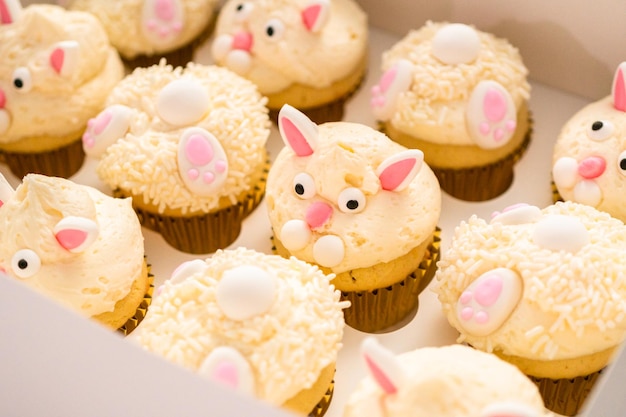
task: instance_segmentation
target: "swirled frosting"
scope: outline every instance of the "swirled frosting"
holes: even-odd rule
[[[208,362],[224,364],[223,371],[231,364],[238,374],[231,380],[248,381],[248,392],[275,405],[280,405],[300,391],[309,387],[316,381],[322,369],[334,363],[341,345],[344,323],[342,309],[348,303],[339,301],[340,295],[329,282],[332,276],[325,275],[317,268],[294,258],[288,259],[243,248],[231,250],[218,250],[210,259],[194,261],[181,265],[159,291],[146,317],[138,329],[138,343],[146,349],[189,369],[205,374]],[[218,352],[226,350],[240,359],[237,363],[228,362],[228,354],[220,360]]]
[[[120,188],[144,199],[162,211],[167,208],[180,210],[184,213],[215,210],[223,199],[235,205],[239,195],[250,190],[253,185],[253,175],[266,162],[265,144],[270,134],[270,123],[265,99],[260,94],[255,85],[225,68],[190,63],[185,68],[168,66],[162,61],[159,65],[137,69],[118,84],[107,100],[108,109],[125,109],[108,120],[124,120],[124,127],[119,139],[113,137],[112,144],[106,148],[97,167],[97,174],[113,189]],[[227,170],[216,174],[221,185],[202,195],[188,187],[185,181],[189,171],[181,169],[183,163],[179,159],[181,138],[194,136],[188,132],[199,132],[204,137],[212,137],[211,152],[222,155],[227,161]],[[94,130],[98,132],[96,119]]]
[[[623,255],[626,248],[626,228],[622,222],[589,206],[566,201],[541,209],[531,206],[518,206],[499,214],[490,223],[475,216],[457,226],[450,248],[443,254],[438,266],[435,289],[449,322],[460,331],[460,341],[489,352],[499,351],[507,355],[542,361],[578,358],[617,346],[626,337],[626,260]]]
[[[498,38],[491,34],[475,30],[480,45],[476,45],[475,56],[468,57],[466,62],[459,63],[451,59],[468,52],[469,47],[458,48],[452,57],[447,57],[434,46],[433,41],[439,30],[449,24],[429,21],[421,29],[411,31],[402,39],[382,55],[382,71],[387,71],[400,60],[406,60],[412,64],[410,83],[410,88],[398,94],[395,110],[388,120],[394,127],[407,135],[438,144],[465,145],[475,145],[467,127],[466,112],[473,89],[482,81],[496,81],[509,93],[516,110],[529,99],[530,86],[526,79],[528,72],[517,49],[504,39]],[[466,43],[468,34],[463,33],[460,40]]]
[[[213,56],[217,63],[229,67],[257,84],[262,94],[271,94],[279,92],[294,84],[323,88],[350,75],[367,54],[368,35],[367,16],[354,0],[335,0],[315,2],[276,0],[246,1],[230,0],[225,3],[218,16],[213,47]]]
[[[31,5],[24,8],[12,23],[0,25],[0,110],[0,143],[11,143],[26,137],[41,136],[58,137],[73,134],[80,136],[88,120],[101,110],[108,94],[116,83],[123,77],[123,66],[117,53],[108,40],[106,33],[97,19],[89,13],[65,10],[55,5]]]
[[[98,18],[104,27],[112,44],[124,58],[131,59],[139,55],[151,55],[167,52],[185,45],[198,36],[206,27],[212,19],[215,12],[217,0],[169,0],[165,1],[119,0],[107,3],[106,8],[99,0],[70,0],[68,6],[71,10],[79,10],[91,13]]]
[[[132,208],[130,199],[116,199],[106,195],[91,187],[77,184],[65,179],[28,173],[12,195],[0,208],[0,267],[7,273],[37,291],[54,299],[88,317],[114,310],[115,303],[127,295],[134,281],[140,276],[144,262],[144,247],[140,224]],[[72,238],[88,235],[82,248],[72,244]],[[77,224],[76,228],[60,227],[65,224]],[[84,222],[92,227],[87,228],[80,227]],[[66,230],[65,236],[60,229]]]

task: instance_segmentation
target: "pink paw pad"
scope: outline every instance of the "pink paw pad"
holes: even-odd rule
[[[93,156],[100,156],[108,147],[119,139],[125,136],[129,128],[132,115],[132,110],[124,106],[118,105],[114,105],[105,109],[94,118],[90,119],[87,124],[87,128],[82,137],[83,148],[86,154]]]
[[[182,30],[183,24],[183,8],[180,0],[145,0],[142,12],[143,29],[144,35],[154,42],[159,41],[170,40],[176,36]]]
[[[486,272],[471,283],[461,295],[457,302],[457,314],[460,324],[467,333],[476,336],[485,336],[496,330],[504,323],[518,303],[522,293],[522,280],[514,271],[504,268],[499,268]]]
[[[384,73],[378,84],[371,89],[371,95],[370,104],[372,111],[377,119],[384,121],[390,119],[393,113],[398,96],[403,92],[408,90],[412,81],[412,64],[408,61],[404,60],[400,60],[391,68]]]
[[[513,101],[509,93],[498,83],[494,81],[482,81],[475,88],[470,97],[466,114],[467,122],[470,135],[476,144],[482,148],[487,149],[491,149],[501,147],[509,141],[515,131],[517,124],[516,118],[517,114]]]
[[[183,134],[179,144],[178,157],[178,162],[180,174],[187,188],[194,193],[200,195],[209,195],[215,192],[224,182],[228,173],[228,164],[225,152],[217,139],[209,132],[201,128],[194,127],[186,130]]]

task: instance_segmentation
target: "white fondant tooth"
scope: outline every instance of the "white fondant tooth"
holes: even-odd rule
[[[589,243],[590,239],[588,231],[582,223],[574,217],[561,215],[551,215],[539,221],[536,226],[533,233],[532,239],[534,243],[544,248],[551,250],[562,250],[574,253],[581,249],[585,245]]]
[[[160,118],[166,122],[175,126],[180,126],[191,125],[200,120],[208,111],[210,101],[207,90],[197,81],[186,78],[182,78],[171,82],[164,87],[158,94],[156,105],[156,110]]]
[[[574,190],[574,200],[576,202],[594,207],[598,207],[601,202],[603,197],[601,188],[597,184],[594,180],[581,180],[575,185]]]
[[[313,256],[316,263],[325,267],[332,267],[337,265],[342,262],[345,256],[345,248],[342,239],[334,235],[325,235],[318,239],[313,246]]]
[[[216,289],[216,301],[223,313],[232,320],[245,320],[252,317],[266,313],[271,307],[275,299],[276,285],[275,278],[266,271],[259,267],[246,265],[224,271],[221,279]]]
[[[575,158],[568,157],[560,157],[554,164],[552,170],[552,176],[557,188],[573,188],[578,178],[578,164]]]
[[[476,59],[480,50],[480,39],[476,31],[471,26],[457,23],[446,25],[437,31],[432,40],[432,54],[440,61],[446,64],[454,65],[473,62]]]
[[[306,247],[309,243],[311,239],[311,231],[305,221],[301,220],[290,220],[285,223],[281,229],[279,238],[280,238],[282,244],[290,251],[297,251]]]
[[[216,37],[211,46],[211,52],[214,58],[218,61],[223,60],[231,50],[233,41],[233,36],[228,34],[224,34]]]

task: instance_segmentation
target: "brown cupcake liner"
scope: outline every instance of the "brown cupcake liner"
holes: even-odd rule
[[[551,181],[552,201],[554,203],[561,202],[559,201],[564,201],[563,197],[561,196],[555,183],[553,182],[555,181]]]
[[[418,296],[428,285],[435,275],[440,254],[440,235],[441,231],[438,227],[434,234],[434,240],[429,246],[424,257],[417,270],[412,273],[403,280],[388,287],[375,289],[368,291],[360,291],[342,292],[340,299],[350,301],[351,306],[344,310],[344,318],[347,325],[362,332],[371,333],[384,332],[396,330],[397,325],[404,324],[417,313],[419,302]]]
[[[148,271],[148,280],[149,286],[146,292],[142,301],[139,305],[134,315],[126,321],[126,323],[116,330],[125,336],[130,334],[141,322],[145,318],[148,309],[151,304],[153,296],[154,288],[154,275],[150,272],[151,266],[147,263]]]
[[[32,152],[26,153],[18,152],[2,151],[4,161],[15,176],[21,179],[28,173],[34,173],[57,177],[68,178],[75,174],[82,167],[85,157],[81,139],[79,139],[67,145],[57,149],[41,152]]]
[[[537,386],[544,401],[546,408],[561,415],[568,416],[573,416],[578,414],[602,371],[601,370],[589,375],[577,377],[572,379],[557,379],[541,378],[530,376],[529,377]]]
[[[132,204],[142,226],[161,234],[165,241],[171,246],[180,251],[192,254],[208,254],[224,248],[233,243],[240,234],[242,222],[259,204],[264,197],[268,167],[266,167],[262,178],[247,195],[245,199],[230,207],[214,212],[192,216],[171,216],[150,211]],[[129,197],[124,191],[118,189],[113,191],[114,197]]]
[[[320,401],[308,415],[308,417],[322,417],[327,411],[330,405],[333,396],[334,390],[334,379],[330,384],[326,392]]]

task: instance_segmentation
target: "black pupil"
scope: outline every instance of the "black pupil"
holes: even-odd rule
[[[603,122],[599,121],[597,121],[592,124],[592,129],[593,131],[597,131],[603,128]]]
[[[236,6],[236,10],[239,12],[243,10],[244,6],[243,4],[240,4]]]
[[[304,191],[304,186],[301,184],[299,183],[295,185],[295,192],[299,195],[303,195],[305,190]]]
[[[28,262],[24,259],[20,259],[17,264],[18,268],[23,270],[24,268],[25,270],[28,266]]]
[[[271,37],[272,36],[274,35],[275,31],[275,30],[272,26],[268,26],[266,29],[266,31],[267,35]]]
[[[22,88],[24,84],[22,79],[16,78],[13,82],[14,86],[17,88]]]
[[[356,200],[350,200],[346,203],[346,207],[351,210],[357,209],[359,205],[358,201]]]
[[[625,170],[626,170],[626,159],[621,159],[619,163],[620,169]]]

